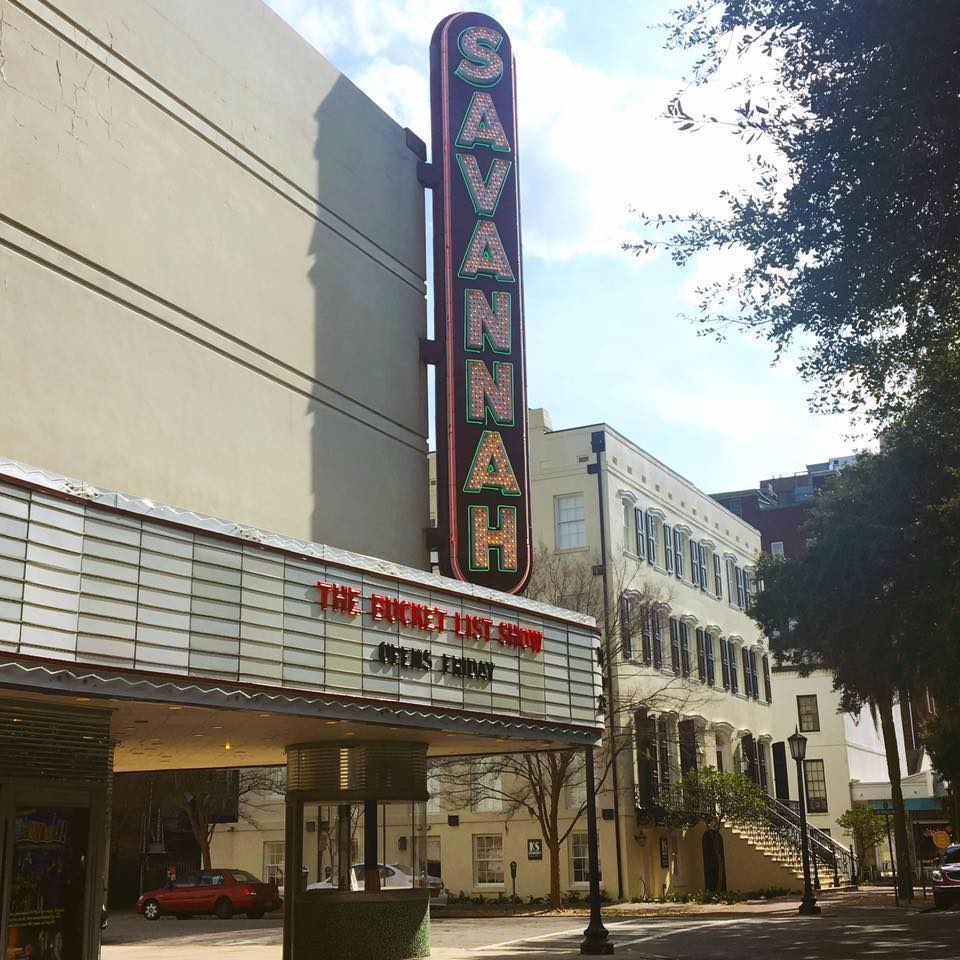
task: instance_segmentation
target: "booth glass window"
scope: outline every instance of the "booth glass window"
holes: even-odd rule
[[[337,889],[341,891],[363,892],[366,887],[366,862],[365,839],[367,835],[365,806],[363,802],[348,803],[322,803],[305,808],[304,860],[308,890]],[[376,868],[380,889],[428,887],[427,873],[426,803],[422,801],[376,803]],[[282,842],[280,846],[281,870],[283,847]],[[267,847],[265,843],[264,855],[266,863]]]
[[[502,885],[504,881],[503,858],[503,840],[501,834],[473,836],[474,881],[476,886]]]

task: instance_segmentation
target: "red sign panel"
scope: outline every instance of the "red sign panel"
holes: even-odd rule
[[[436,336],[443,356],[437,367],[437,507],[441,538],[440,565],[445,575],[508,592],[520,592],[528,580],[531,566],[523,299],[517,159],[514,65],[509,37],[496,21],[478,12],[450,15],[437,26],[431,43],[431,94],[433,129]]]

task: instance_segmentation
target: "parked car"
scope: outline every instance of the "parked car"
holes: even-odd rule
[[[946,848],[937,867],[932,873],[932,885],[934,901],[937,907],[945,907],[955,903],[960,903],[960,843],[952,844]]]
[[[380,875],[381,889],[390,889],[413,888],[414,878],[406,867],[396,864],[378,864]],[[448,902],[448,894],[440,877],[427,876],[415,885],[422,886],[424,879],[428,887],[431,907],[446,907]],[[355,863],[350,868],[351,890],[360,891],[364,890],[364,863]],[[334,889],[337,885],[333,877],[309,885],[306,890]]]
[[[274,883],[262,883],[258,878],[246,871],[231,868],[206,870],[177,877],[165,887],[145,892],[138,901],[137,910],[148,920],[155,920],[164,914],[183,919],[199,914],[211,914],[226,920],[239,912],[251,919],[259,919],[267,912],[277,907],[280,901],[279,891]]]

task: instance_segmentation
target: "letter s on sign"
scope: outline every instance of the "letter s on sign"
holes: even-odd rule
[[[503,62],[497,52],[504,38],[502,33],[491,28],[477,25],[469,27],[460,32],[457,43],[457,48],[464,58],[454,73],[459,77],[475,86],[484,87],[495,86],[503,76]]]

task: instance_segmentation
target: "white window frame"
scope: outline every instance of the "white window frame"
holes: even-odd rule
[[[499,833],[495,834],[485,834],[472,835],[472,862],[474,887],[479,889],[504,888],[504,880],[503,835]],[[487,880],[481,881],[479,868],[480,864],[490,864],[498,862],[500,866],[500,880]],[[483,841],[482,846],[487,847],[486,841],[497,841],[491,845],[491,850],[498,846],[499,857],[487,856],[478,859],[478,841]],[[482,853],[489,854],[489,850],[485,849]]]
[[[785,557],[784,548],[784,541],[771,541],[771,556],[776,557]]]
[[[557,551],[569,551],[587,548],[585,509],[585,498],[583,492],[575,493],[556,495],[554,499],[555,541]],[[565,501],[572,502],[572,510],[575,515],[579,511],[579,516],[563,516],[564,510],[571,508],[563,506]],[[569,538],[570,542],[562,543],[565,538]]]
[[[588,887],[590,879],[589,854],[589,843],[587,831],[577,831],[571,833],[569,837],[569,876],[571,886],[575,888]],[[577,861],[582,861],[582,874],[584,879],[577,880]],[[582,855],[578,856],[579,851]]]
[[[263,841],[262,856],[263,871],[261,875],[264,881],[268,883],[275,879],[279,887],[284,885],[285,867],[285,841],[281,840]],[[279,880],[276,880],[276,873],[271,877],[271,869],[276,869],[279,874]],[[279,851],[279,859],[274,855]]]

